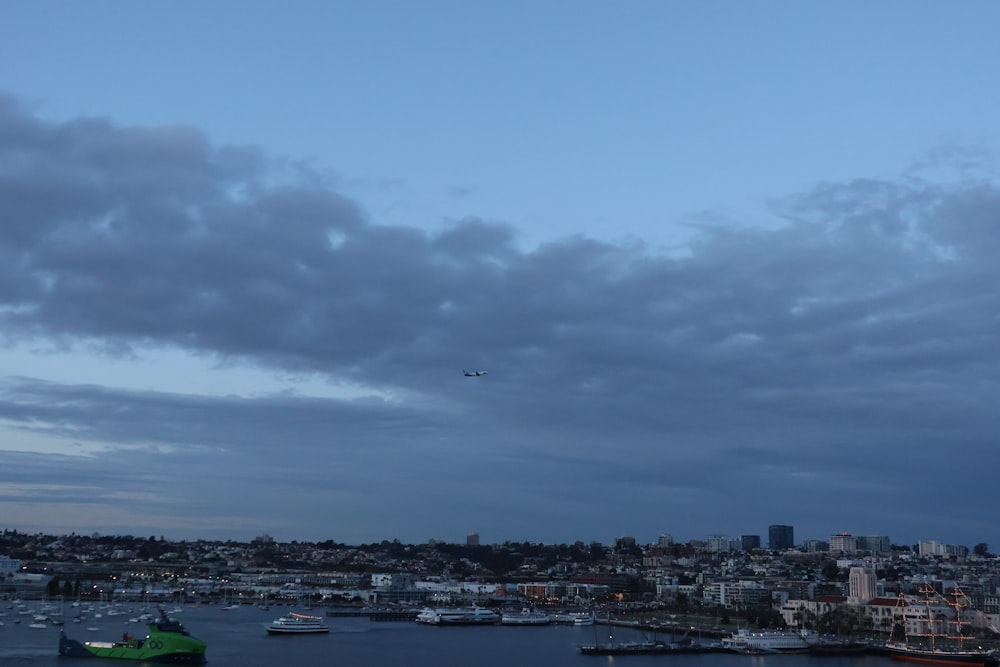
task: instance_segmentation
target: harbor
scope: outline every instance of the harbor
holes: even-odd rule
[[[472,655],[480,667],[544,667],[579,663],[584,667],[595,658],[581,653],[579,647],[604,638],[613,630],[615,642],[645,642],[648,632],[627,624],[580,626],[550,624],[543,628],[527,628],[497,624],[486,626],[464,626],[447,629],[424,626],[411,621],[371,622],[378,614],[327,617],[330,632],[297,636],[270,635],[266,629],[279,616],[289,616],[290,609],[264,609],[249,605],[224,610],[220,605],[207,605],[199,607],[185,607],[175,616],[207,646],[205,656],[209,665],[252,667],[272,667],[279,664],[322,664],[332,661],[356,665],[407,665],[411,667],[448,667],[466,664]],[[58,655],[59,628],[31,629],[26,625],[9,623],[0,629],[0,663],[29,667],[66,667],[67,661]],[[88,631],[85,625],[74,624],[66,632],[79,640],[140,634],[142,627],[124,620],[127,616],[105,616],[97,621],[99,631]],[[670,654],[671,667],[713,667],[721,660],[732,661],[734,667],[762,657],[730,654],[731,658],[718,652],[688,653],[678,651]],[[887,657],[863,655],[849,658],[833,657],[820,659],[825,666],[840,665],[850,660],[851,667],[889,667]],[[636,653],[626,659],[630,666],[663,665],[663,655]],[[811,656],[781,656],[781,667],[804,667],[818,659]]]

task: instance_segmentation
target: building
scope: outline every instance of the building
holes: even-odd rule
[[[963,546],[943,544],[935,540],[930,540],[926,541],[922,540],[918,542],[918,551],[920,556],[942,556],[963,557],[968,555],[968,548]]]
[[[741,548],[745,551],[749,551],[761,548],[761,539],[759,535],[742,535],[740,539]]]
[[[18,572],[21,567],[21,561],[17,559],[12,559],[7,556],[0,555],[0,577],[7,577],[8,574]]]
[[[774,550],[783,551],[794,547],[794,538],[793,527],[789,525],[771,525],[768,532],[769,538],[769,549]]]
[[[865,604],[877,597],[877,576],[874,568],[869,565],[851,567],[849,571],[849,591],[848,602],[851,604]]]
[[[478,533],[473,533],[468,535],[467,534],[466,543],[467,546],[480,546],[480,537]]]
[[[720,535],[712,535],[706,542],[707,551],[719,553],[727,553],[733,550],[732,547],[732,542],[728,537]]]
[[[857,549],[860,551],[866,551],[876,554],[889,553],[891,550],[891,543],[888,536],[857,536]]]
[[[857,541],[855,537],[845,532],[831,535],[829,542],[829,550],[831,554],[835,553],[849,555],[857,552]]]
[[[811,553],[829,552],[829,543],[823,540],[811,539],[803,540],[803,552]]]
[[[703,587],[702,598],[705,603],[732,609],[746,609],[771,606],[771,591],[763,586],[760,582],[752,581],[727,581],[723,582],[714,582]]]

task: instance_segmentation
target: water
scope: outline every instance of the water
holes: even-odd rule
[[[522,627],[495,626],[429,627],[410,622],[372,622],[366,618],[329,618],[330,634],[290,636],[269,636],[265,628],[274,618],[291,612],[290,608],[276,607],[266,611],[251,607],[228,611],[213,606],[186,609],[175,617],[193,634],[206,642],[209,667],[356,667],[546,667],[566,665],[574,667],[669,667],[721,667],[889,667],[890,659],[883,657],[746,656],[733,654],[684,655],[586,656],[577,653],[577,645],[607,641],[607,626],[580,627],[564,626]],[[0,628],[0,667],[41,667],[79,665],[98,667],[126,667],[129,661],[76,660],[57,656],[59,628],[29,629],[25,620],[15,626],[13,616],[0,618],[6,625]],[[97,621],[65,624],[66,634],[75,639],[114,640],[126,631],[139,635],[141,626],[105,616]],[[644,635],[627,629],[614,628],[615,641],[642,640]],[[88,633],[86,627],[96,623],[101,631]]]

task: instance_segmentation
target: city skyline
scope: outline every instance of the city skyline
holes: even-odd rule
[[[0,243],[0,515],[18,530],[247,538],[265,532],[287,539],[456,540],[476,531],[487,541],[605,541],[617,535],[740,535],[784,523],[801,536],[890,533],[901,545],[932,537],[948,544],[1000,544],[993,511],[1000,395],[997,139],[995,68],[1000,5],[976,0],[956,6],[904,2],[809,4],[575,2],[297,2],[280,10],[257,0],[200,4],[105,2],[77,6],[43,0],[0,7]]]
[[[728,550],[749,551],[760,549],[771,551],[802,550],[851,553],[860,552],[887,552],[894,547],[906,548],[916,552],[926,549],[939,555],[963,548],[971,553],[977,549],[988,551],[990,545],[984,541],[967,544],[946,542],[932,537],[922,537],[911,543],[893,541],[889,535],[884,533],[863,535],[841,531],[821,537],[806,537],[786,545],[772,546],[770,541],[764,542],[762,534],[746,533],[735,535],[712,534],[695,537],[678,537],[668,533],[661,533],[651,539],[622,534],[607,539],[558,541],[505,539],[483,540],[479,533],[469,533],[459,539],[448,539],[436,535],[405,544],[445,543],[475,546],[495,546],[507,543],[529,542],[549,545],[598,543],[609,547],[621,542],[631,542],[638,545],[663,547],[694,544],[709,545],[726,544]],[[242,539],[226,538],[213,539],[209,535],[196,538],[152,534],[148,536],[120,533],[103,534],[98,531],[72,531],[68,533],[49,534],[55,537],[77,536],[93,538],[114,538],[157,539],[172,542],[204,541],[269,542],[283,542],[318,543],[331,541],[347,545],[373,544],[400,540],[386,538],[361,542],[348,542],[330,536],[309,540],[301,540],[294,537],[278,539],[266,532]],[[22,530],[9,526],[0,526],[0,534],[10,531],[23,535],[46,534]],[[769,529],[794,527],[773,524]],[[748,539],[754,543],[752,547],[747,546]],[[844,550],[843,545],[854,545]]]

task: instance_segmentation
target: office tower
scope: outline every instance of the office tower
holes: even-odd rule
[[[876,589],[877,577],[876,573],[873,567],[868,565],[851,567],[849,573],[849,597],[853,600],[855,604],[863,604],[877,597]]]
[[[789,525],[771,525],[769,528],[769,548],[772,550],[784,550],[794,548],[793,526]]]

